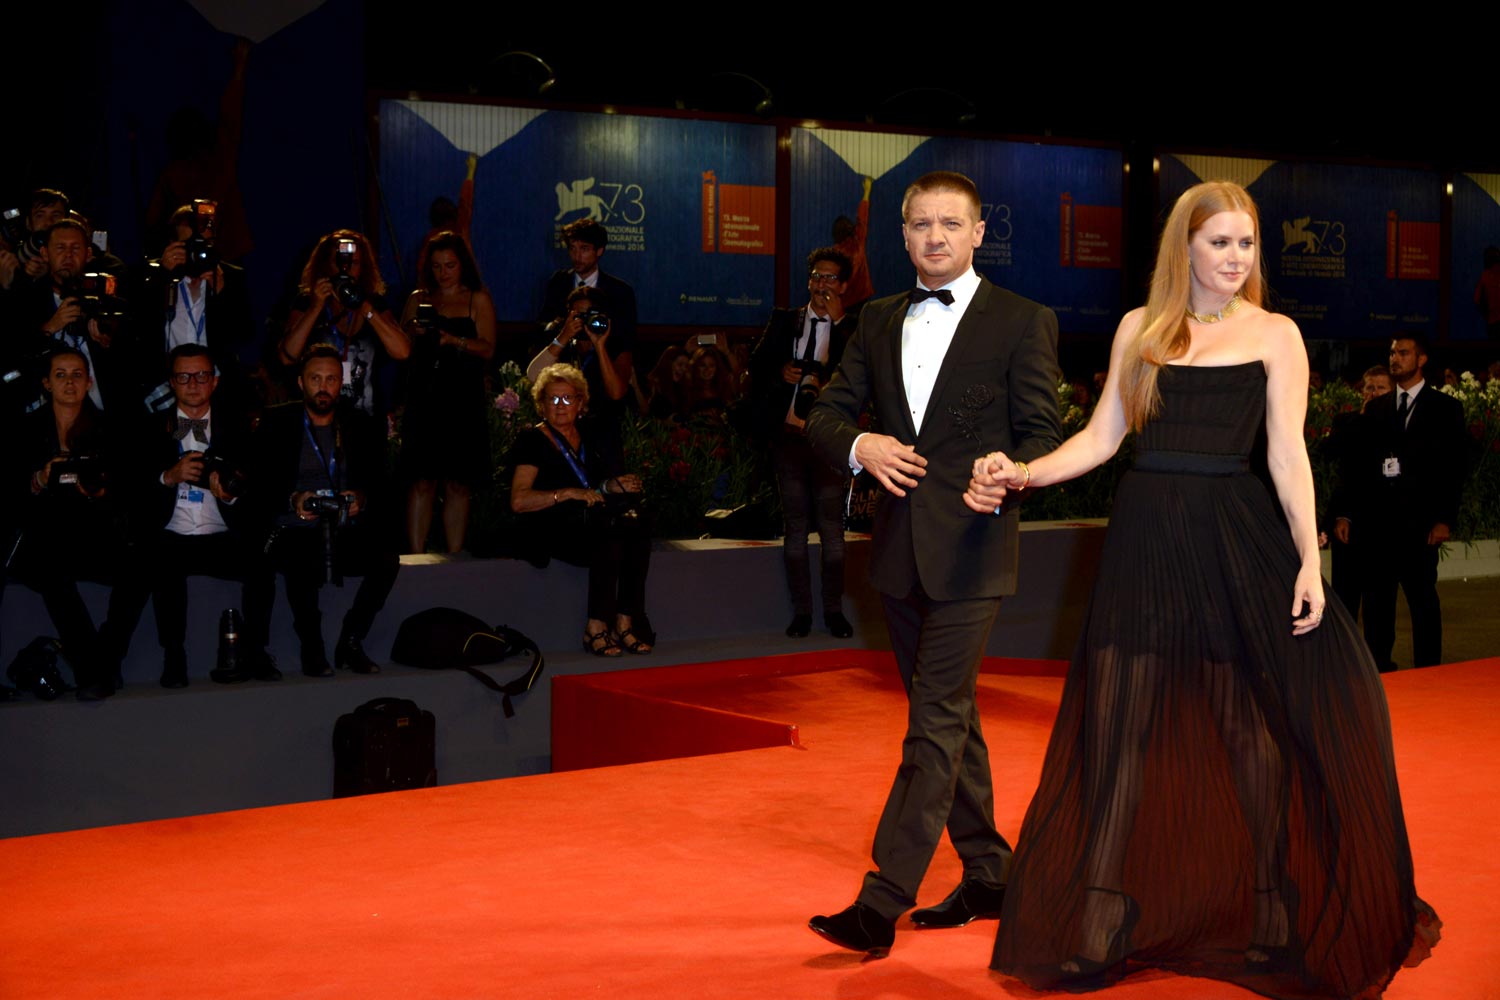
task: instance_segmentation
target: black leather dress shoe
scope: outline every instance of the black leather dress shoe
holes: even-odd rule
[[[255,650],[248,655],[250,676],[257,680],[264,681],[279,681],[283,678],[277,666],[275,656],[264,650]]]
[[[834,638],[844,639],[852,637],[854,632],[851,624],[841,612],[827,612],[824,616],[825,624]]]
[[[810,635],[812,623],[811,615],[797,614],[793,618],[785,630],[786,636],[792,638],[804,638]]]
[[[311,644],[304,642],[301,647],[301,671],[304,675],[312,677],[334,677],[334,669],[329,663],[321,643]]]
[[[857,902],[841,912],[830,916],[815,916],[809,922],[810,929],[836,945],[855,951],[862,951],[874,958],[886,958],[894,941],[895,924],[869,906]]]
[[[965,879],[942,902],[931,907],[915,910],[911,914],[912,923],[921,928],[954,928],[964,926],[976,919],[995,919],[999,917],[1006,887],[993,887],[972,879]]]
[[[170,689],[187,687],[189,683],[188,679],[186,655],[184,650],[178,648],[164,652],[164,658],[163,667],[159,682],[162,687]]]
[[[344,634],[339,640],[334,653],[334,665],[340,669],[350,669],[359,674],[372,674],[380,672],[380,667],[363,649],[360,639],[351,634]]]

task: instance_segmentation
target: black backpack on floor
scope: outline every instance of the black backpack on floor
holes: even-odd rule
[[[486,686],[502,696],[502,707],[507,718],[514,716],[512,697],[530,690],[543,670],[544,659],[536,643],[519,631],[504,625],[491,626],[474,616],[454,608],[438,607],[413,614],[402,623],[391,649],[392,662],[425,669],[458,669],[466,671]],[[523,675],[502,685],[478,667],[499,662],[518,653],[527,656],[530,664]]]
[[[434,786],[437,782],[435,759],[435,718],[431,712],[421,709],[410,699],[378,698],[362,705],[337,720],[333,736],[335,765],[334,798]]]

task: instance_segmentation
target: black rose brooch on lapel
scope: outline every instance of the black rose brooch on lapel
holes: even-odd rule
[[[958,406],[948,407],[948,413],[955,422],[961,434],[966,438],[972,440],[981,453],[984,449],[980,424],[980,411],[994,401],[994,393],[988,385],[980,383],[967,387],[961,395]]]

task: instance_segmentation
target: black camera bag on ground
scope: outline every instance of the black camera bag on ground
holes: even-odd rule
[[[392,662],[424,669],[459,669],[467,672],[502,697],[502,707],[507,718],[514,716],[512,697],[529,691],[543,670],[544,659],[536,643],[519,631],[502,625],[492,627],[474,616],[453,608],[439,607],[416,613],[404,621],[392,646]],[[527,671],[520,677],[503,685],[477,667],[500,662],[517,653],[526,653],[530,660]]]
[[[334,798],[434,786],[437,782],[435,759],[435,717],[408,699],[380,698],[366,703],[338,719],[332,736],[335,762]]]

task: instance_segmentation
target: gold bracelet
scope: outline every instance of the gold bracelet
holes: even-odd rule
[[[1018,492],[1024,491],[1027,487],[1031,479],[1031,473],[1029,467],[1025,461],[1019,461],[1015,463],[1025,474],[1025,478],[1022,484],[1014,488]]]

